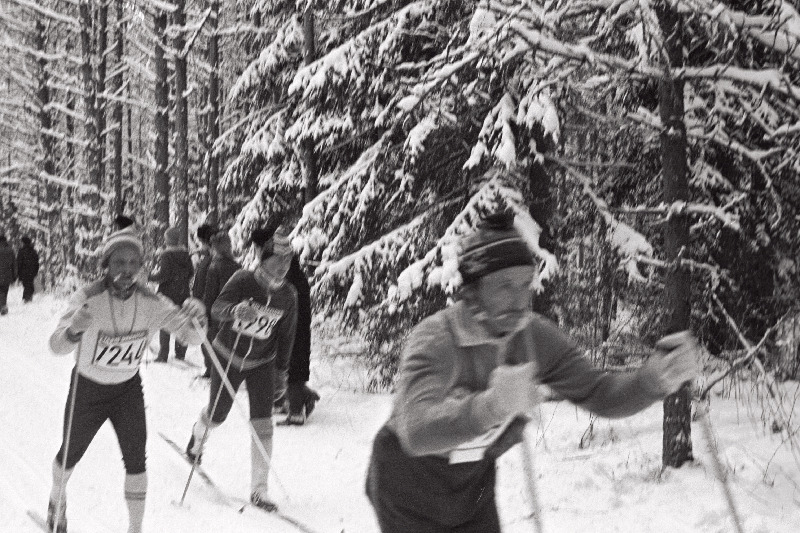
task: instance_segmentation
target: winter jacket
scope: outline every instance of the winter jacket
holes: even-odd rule
[[[196,251],[194,255],[195,259],[195,273],[192,285],[192,296],[203,301],[203,292],[205,288],[207,271],[212,260],[212,255],[210,251],[206,246]],[[210,309],[209,305],[206,309]]]
[[[23,244],[17,255],[17,275],[21,281],[29,281],[34,279],[38,273],[40,267],[38,254],[33,247],[25,244]]]
[[[232,257],[226,255],[212,254],[205,278],[205,284],[202,293],[202,299],[209,313],[215,301],[228,281],[241,267]]]
[[[311,310],[310,287],[307,279],[296,256],[292,260],[290,267],[287,273],[286,278],[294,287],[297,292],[298,304],[297,323],[293,349],[289,366],[288,383],[306,383],[310,377],[311,316]]]
[[[294,339],[297,319],[297,294],[291,284],[285,283],[275,290],[261,285],[253,271],[239,270],[230,278],[213,304],[211,314],[212,318],[220,323],[220,330],[213,342],[214,347],[218,354],[241,370],[249,370],[274,361],[277,368],[283,371],[287,369]],[[239,303],[250,299],[261,317],[254,323],[243,323],[233,318],[233,307]]]
[[[626,374],[611,374],[595,369],[572,341],[551,322],[534,313],[514,332],[501,339],[494,339],[472,315],[462,301],[427,318],[414,329],[407,342],[401,364],[393,409],[387,427],[397,435],[406,453],[412,456],[434,455],[444,457],[458,445],[481,435],[503,422],[492,412],[486,393],[490,373],[501,363],[516,364],[532,361],[537,365],[538,381],[549,386],[557,395],[601,416],[613,418],[627,416],[645,408],[668,392],[659,390],[657,376],[650,375],[646,369]]]
[[[185,247],[175,246],[168,246],[159,253],[157,270],[149,276],[149,280],[159,283],[158,292],[163,294],[179,305],[190,295],[190,283],[194,270],[189,252]]]
[[[9,285],[17,279],[15,255],[13,250],[7,242],[0,243],[0,285]]]
[[[108,280],[102,279],[76,291],[49,342],[51,350],[58,355],[76,351],[75,359],[78,372],[85,377],[100,384],[112,384],[125,382],[136,374],[151,338],[156,331],[165,330],[176,335],[180,342],[189,345],[199,345],[203,338],[181,312],[179,307],[165,297],[154,293],[138,283],[132,296],[124,300],[110,295]],[[94,320],[77,342],[71,342],[67,333],[73,314],[86,305]]]

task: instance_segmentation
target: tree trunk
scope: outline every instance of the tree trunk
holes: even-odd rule
[[[95,51],[96,61],[95,83],[96,107],[95,117],[97,141],[99,182],[105,185],[105,159],[107,135],[106,131],[106,122],[107,100],[105,96],[107,65],[107,50],[108,40],[107,36],[108,16],[108,4],[105,0],[98,3],[97,12],[96,43]]]
[[[115,32],[116,66],[117,71],[112,81],[112,92],[117,98],[113,103],[114,140],[113,145],[114,195],[115,200],[114,211],[117,215],[123,214],[125,209],[123,194],[123,105],[120,99],[123,94],[124,37],[124,9],[122,0],[116,0],[116,28]]]
[[[206,222],[213,225],[217,224],[219,217],[219,203],[218,190],[220,166],[218,157],[213,150],[220,133],[220,106],[219,97],[220,89],[219,85],[220,79],[219,70],[220,66],[219,47],[219,38],[217,32],[219,25],[220,4],[218,0],[212,0],[211,4],[210,27],[210,34],[208,44],[208,60],[211,70],[209,78],[208,96],[207,135],[207,148],[206,159],[208,167],[208,211]]]
[[[305,170],[305,184],[304,203],[310,202],[318,193],[318,168],[316,155],[314,151],[314,145],[311,140],[307,140],[302,143],[301,149]],[[315,16],[312,7],[313,3],[309,3],[307,8],[303,15],[304,39],[304,60],[305,64],[311,64],[316,58]]]
[[[686,130],[684,119],[684,94],[682,81],[673,79],[667,74],[659,82],[659,107],[662,126],[661,140],[663,176],[663,201],[669,203],[688,200],[688,172]],[[681,264],[680,257],[685,247],[689,245],[688,218],[683,214],[674,214],[666,223],[664,233],[666,261],[671,265],[665,279],[666,320],[665,333],[672,333],[689,328],[690,312],[690,279],[688,269]],[[691,391],[687,384],[664,400],[662,462],[663,466],[680,467],[684,462],[693,460],[691,436]],[[682,26],[680,15],[663,5],[658,13],[669,61],[668,67],[682,66]]]
[[[185,0],[177,0],[175,3],[176,9],[173,15],[173,21],[177,31],[173,44],[176,55],[174,60],[175,70],[175,155],[174,178],[172,185],[172,196],[175,203],[177,219],[176,225],[180,232],[180,243],[188,245],[188,112],[186,92],[187,86],[187,60],[183,50],[186,45],[185,30],[186,19],[185,8]]]
[[[41,158],[40,163],[40,172],[45,178],[46,209],[43,220],[36,221],[47,229],[46,239],[52,243],[51,237],[55,235],[58,224],[60,208],[60,187],[51,181],[51,177],[55,175],[54,149],[55,145],[51,132],[53,128],[53,122],[49,108],[51,98],[49,84],[48,62],[46,58],[46,31],[45,24],[40,20],[36,20],[35,48],[42,53],[37,60],[37,93],[39,116]],[[66,256],[56,265],[54,247],[48,246],[43,251],[43,283],[48,284],[47,275],[56,276],[63,268]]]
[[[163,234],[169,224],[169,208],[170,188],[169,177],[167,172],[169,159],[168,147],[169,135],[169,103],[168,68],[165,53],[167,41],[166,33],[167,15],[162,12],[155,12],[154,17],[154,33],[158,41],[155,46],[154,63],[156,77],[154,98],[156,107],[155,118],[155,159],[154,210],[155,222],[152,228],[152,237],[154,246],[158,247],[163,241]]]

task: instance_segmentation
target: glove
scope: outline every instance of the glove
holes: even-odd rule
[[[243,322],[255,322],[258,318],[258,313],[251,303],[251,299],[237,304],[232,309],[234,318]]]
[[[699,362],[700,348],[695,337],[688,331],[682,331],[664,337],[657,342],[655,348],[663,354],[660,356],[652,357],[646,362],[647,371],[653,375],[661,391],[665,394],[670,394],[676,391],[687,381],[693,382],[699,374]]]
[[[489,379],[489,386],[486,392],[491,410],[500,416],[501,421],[515,415],[523,415],[529,418],[533,415],[533,410],[540,402],[542,397],[535,376],[536,367],[533,362],[516,365],[500,365],[491,372]]]
[[[91,325],[93,321],[93,316],[88,309],[88,305],[84,305],[73,314],[69,325],[67,329],[67,334],[74,337],[78,336],[85,332]]]
[[[181,308],[181,312],[192,319],[197,319],[201,325],[205,326],[206,318],[206,309],[204,304],[198,299],[190,297],[185,300]]]
[[[275,369],[274,378],[274,400],[277,400],[283,397],[286,393],[288,385],[288,370]]]

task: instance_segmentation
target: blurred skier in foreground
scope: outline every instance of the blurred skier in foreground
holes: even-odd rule
[[[522,439],[522,430],[541,400],[540,383],[548,385],[556,394],[603,417],[624,417],[638,412],[696,377],[698,370],[698,345],[686,331],[663,338],[656,347],[669,353],[649,358],[638,371],[627,374],[608,374],[595,369],[578,348],[556,325],[531,311],[532,294],[529,288],[536,271],[530,251],[513,224],[513,214],[503,213],[487,217],[477,231],[463,239],[458,263],[463,283],[459,302],[423,320],[412,332],[405,347],[398,376],[393,411],[375,439],[365,487],[383,533],[425,532],[496,533],[501,531],[495,500],[495,459]],[[510,429],[488,444],[481,456],[469,457],[460,446],[511,422]]]

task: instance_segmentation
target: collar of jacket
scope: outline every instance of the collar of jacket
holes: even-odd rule
[[[462,299],[451,307],[449,315],[449,320],[454,336],[456,343],[459,347],[464,347],[497,344],[503,344],[509,339],[513,338],[519,332],[527,328],[533,318],[533,313],[529,313],[517,326],[515,329],[502,337],[496,337],[489,332],[485,325],[466,304]]]

